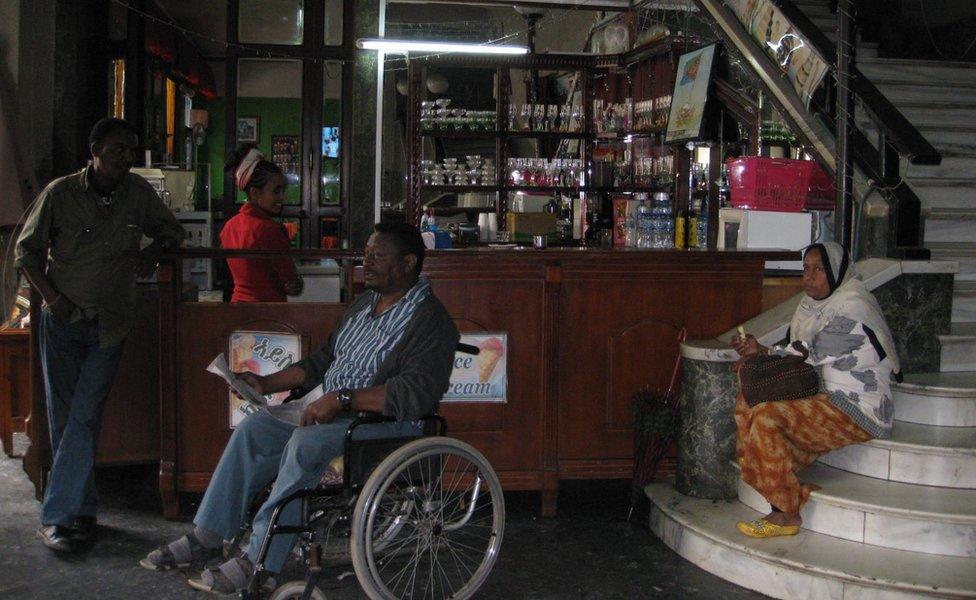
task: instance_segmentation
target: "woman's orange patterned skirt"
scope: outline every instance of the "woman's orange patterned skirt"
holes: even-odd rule
[[[820,455],[837,448],[871,439],[871,435],[858,426],[851,418],[831,403],[825,394],[794,400],[761,403],[750,408],[740,391],[735,405],[734,416],[737,427],[737,451],[743,480],[759,492],[774,508],[787,513],[797,513],[817,486],[799,481],[795,474],[811,463]]]

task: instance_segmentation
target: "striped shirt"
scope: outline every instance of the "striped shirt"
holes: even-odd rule
[[[381,295],[373,291],[366,292],[372,295],[369,303],[346,323],[337,335],[334,353],[334,360],[323,376],[323,391],[327,392],[342,389],[358,389],[368,387],[374,378],[379,367],[402,337],[418,305],[431,294],[429,279],[421,277],[409,291],[391,307],[378,316],[372,316]]]

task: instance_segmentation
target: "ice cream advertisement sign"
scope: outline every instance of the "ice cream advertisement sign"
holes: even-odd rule
[[[284,369],[301,359],[301,336],[297,334],[251,331],[236,331],[229,336],[228,361],[231,372],[241,372],[246,371],[261,375],[267,375]],[[231,393],[229,402],[231,427],[236,427],[245,416],[258,409],[237,398]],[[267,396],[268,404],[272,406],[279,404],[290,393],[282,392]]]
[[[457,352],[448,390],[442,402],[506,402],[507,374],[507,358],[508,354],[507,333],[484,332],[482,333],[462,333],[460,342],[479,348],[479,353],[475,355]]]

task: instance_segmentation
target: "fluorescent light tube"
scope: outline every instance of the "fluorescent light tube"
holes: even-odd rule
[[[362,38],[357,41],[357,46],[362,49],[377,50],[387,52],[453,52],[483,54],[527,54],[529,49],[519,46],[445,42],[414,40],[402,40],[379,38]]]

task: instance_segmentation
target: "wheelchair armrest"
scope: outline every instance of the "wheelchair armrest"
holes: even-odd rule
[[[348,427],[345,434],[345,450],[344,454],[347,454],[354,430],[358,427],[363,425],[380,423],[397,422],[395,418],[378,413],[366,411],[359,411],[356,418]],[[425,422],[425,431],[429,423],[435,423],[437,427],[437,435],[446,435],[447,429],[446,420],[440,415],[435,413],[418,420]]]
[[[343,473],[344,483],[348,488],[350,479],[350,454],[352,446],[354,429],[362,425],[392,422],[396,423],[397,419],[377,413],[362,411],[357,414],[357,418],[348,426],[345,435],[343,454],[344,469]],[[446,420],[440,415],[436,413],[420,419],[425,422],[423,435],[432,435],[428,431],[429,426],[434,425],[436,429],[435,435],[446,435],[447,429]]]

